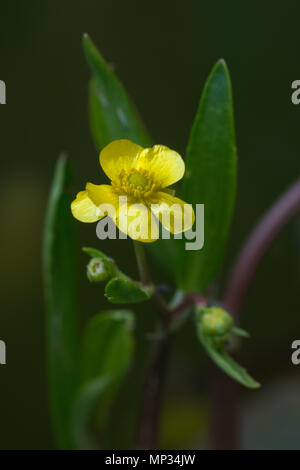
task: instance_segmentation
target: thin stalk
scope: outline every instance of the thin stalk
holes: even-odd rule
[[[144,248],[142,243],[137,241],[134,241],[135,257],[136,255],[137,264],[141,282],[144,284],[151,284],[151,281],[150,274],[147,262]]]
[[[171,311],[172,317],[172,322],[176,321],[179,316],[185,311],[185,309],[191,306],[199,306],[204,307],[207,303],[207,301],[205,297],[200,294],[196,292],[191,292],[193,293],[186,294],[179,305]]]
[[[137,432],[137,448],[142,449],[155,449],[157,444],[157,439],[159,428],[159,424],[163,393],[167,369],[167,364],[169,348],[169,325],[170,313],[164,300],[156,289],[151,300],[155,309],[159,314],[160,324],[159,331],[154,337],[150,354],[150,359],[143,390],[140,413]],[[134,242],[136,257],[141,281],[145,284],[152,284],[143,245],[139,242]]]
[[[137,440],[137,447],[140,449],[155,449],[159,427],[159,421],[162,402],[163,391],[165,382],[170,345],[170,327],[190,305],[206,305],[206,299],[197,293],[191,293],[185,296],[183,300],[176,308],[171,311],[166,304],[157,291],[153,298],[155,306],[160,310],[161,325],[160,330],[156,336],[151,353],[151,358],[148,372],[145,384]]]
[[[137,449],[150,450],[157,449],[157,441],[159,430],[163,394],[166,377],[169,352],[169,335],[158,334],[156,339],[154,340],[151,352],[148,371],[144,385],[142,400],[137,433]]]
[[[300,178],[279,198],[261,219],[250,235],[239,254],[229,277],[225,290],[223,301],[225,308],[238,320],[241,308],[254,278],[256,272],[261,262],[273,241],[283,228],[300,210]],[[238,449],[239,399],[240,386],[225,375],[220,371],[216,369],[214,378],[213,391],[213,414],[212,445],[213,449]]]
[[[298,179],[273,205],[261,219],[250,235],[243,247],[234,265],[228,280],[224,296],[224,303],[229,311],[238,319],[242,304],[247,294],[259,265],[274,240],[284,227],[297,213],[300,209],[300,179]]]

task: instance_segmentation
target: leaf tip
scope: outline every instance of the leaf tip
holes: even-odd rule
[[[82,38],[83,45],[85,46],[87,42],[92,42],[90,37],[88,33],[83,33]]]
[[[244,384],[246,385],[246,387],[253,389],[257,389],[261,388],[262,385],[259,382],[255,381],[254,382],[250,384],[248,383]]]
[[[225,60],[225,59],[222,58],[218,60],[213,68],[213,71],[221,70],[227,75],[229,75],[229,72],[227,64]]]
[[[82,37],[82,43],[83,49],[86,55],[86,56],[88,60],[89,55],[93,53],[95,53],[96,45],[95,47],[94,43],[91,38],[87,33],[84,33]]]

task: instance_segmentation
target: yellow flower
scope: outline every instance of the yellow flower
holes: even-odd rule
[[[144,148],[128,140],[116,140],[107,145],[100,153],[100,164],[104,171],[111,181],[111,185],[97,185],[87,182],[85,191],[80,191],[71,205],[73,216],[80,221],[88,223],[98,221],[107,214],[111,217],[118,228],[134,239],[145,242],[155,241],[159,236],[158,219],[165,229],[172,233],[180,233],[191,228],[194,222],[194,213],[192,207],[172,195],[172,190],[166,188],[181,179],[184,175],[185,167],[182,157],[177,153],[162,145],[156,145],[151,148]],[[110,205],[115,210],[110,213],[104,205]]]

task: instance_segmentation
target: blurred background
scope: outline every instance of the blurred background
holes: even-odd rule
[[[111,64],[136,104],[156,142],[170,146],[183,154],[204,83],[214,63],[221,57],[226,60],[232,78],[239,163],[238,198],[222,280],[251,228],[276,197],[299,176],[299,138],[300,108],[291,103],[291,82],[299,78],[299,2],[222,1],[172,0],[146,2],[114,0],[39,0],[8,2],[0,0],[0,77],[7,85],[7,104],[0,106],[0,147],[2,168],[0,189],[2,218],[0,235],[1,265],[1,293],[0,338],[7,344],[7,365],[0,367],[0,449],[51,449],[55,447],[50,422],[46,382],[44,316],[41,270],[41,243],[47,198],[56,160],[62,150],[68,152],[72,160],[75,176],[74,195],[88,180],[98,184],[104,181],[89,129],[87,115],[87,87],[89,72],[81,48],[81,35],[88,31],[106,59]],[[251,333],[251,338],[243,342],[239,359],[264,386],[258,391],[242,390],[242,418],[241,439],[243,448],[300,449],[299,421],[300,366],[293,366],[290,359],[292,340],[300,338],[300,218],[288,226],[274,244],[265,259],[242,312],[241,325]],[[188,322],[181,333],[174,338],[160,441],[161,448],[203,448],[207,446],[210,421],[210,368]],[[82,319],[105,307],[101,288],[89,285],[85,277],[85,257],[80,254],[80,245],[97,246],[95,227],[78,223],[79,280],[81,287]],[[106,242],[105,251],[114,255],[122,269],[137,276],[130,241]],[[133,399],[128,385],[119,401],[128,407],[128,417],[120,421],[118,429],[113,432],[116,446],[122,446],[119,436],[131,423],[130,407]],[[135,308],[139,329],[147,331],[151,311],[144,306]]]

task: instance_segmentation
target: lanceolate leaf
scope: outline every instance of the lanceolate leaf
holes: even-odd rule
[[[78,448],[95,447],[89,430],[90,419],[98,403],[99,407],[97,423],[103,431],[107,424],[109,416],[110,406],[132,358],[134,344],[132,335],[133,323],[133,313],[127,310],[116,310],[102,312],[92,317],[86,327],[83,339],[81,354],[81,380],[74,404],[72,422],[72,426],[75,440]],[[105,434],[103,434],[103,446],[108,445],[105,441]]]
[[[104,60],[88,35],[84,35],[83,40],[83,45],[87,61],[91,69],[93,76],[90,86],[89,106],[90,110],[90,122],[92,131],[97,148],[99,150],[112,141],[117,139],[126,138],[134,142],[143,146],[148,146],[150,143],[150,139],[141,121],[138,116],[134,106],[128,97],[123,87]]]
[[[109,374],[119,376],[123,374],[127,367],[133,351],[133,345],[132,332],[134,324],[134,318],[132,312],[128,310],[108,310],[100,313],[92,317],[86,327],[83,340],[82,351],[81,369],[82,373],[82,381],[84,382]]]
[[[198,337],[202,345],[205,349],[207,353],[215,364],[223,370],[227,374],[235,380],[246,387],[251,388],[257,388],[261,385],[256,381],[248,374],[246,370],[233,360],[224,349],[215,345],[213,338],[205,335],[204,334],[200,326],[198,326]]]
[[[190,251],[180,250],[178,268],[178,276],[181,287],[187,290],[198,290],[203,291],[216,273],[222,260],[233,211],[236,188],[236,155],[232,100],[230,78],[225,62],[221,59],[213,69],[206,83],[190,136],[186,156],[186,173],[184,179],[182,193],[182,199],[193,204],[204,204],[204,247],[198,251]]]
[[[74,224],[70,209],[71,198],[67,190],[70,179],[70,168],[67,158],[61,157],[57,164],[49,200],[45,227],[43,253],[44,286],[46,306],[46,330],[48,370],[53,423],[58,443],[61,448],[68,448],[72,447],[69,424],[70,404],[74,393],[78,355],[77,316],[77,300],[75,255]]]
[[[82,385],[76,394],[73,406],[71,421],[72,436],[75,444],[75,447],[81,450],[90,449],[99,449],[99,445],[89,430],[90,426],[91,417],[99,400],[106,393],[111,382],[111,375],[103,376],[95,380],[91,380],[87,383]]]

